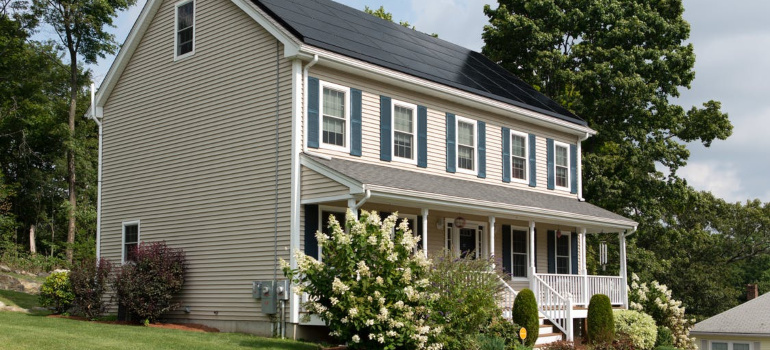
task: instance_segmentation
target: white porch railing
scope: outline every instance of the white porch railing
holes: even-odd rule
[[[572,299],[575,304],[579,305],[583,304],[586,299],[585,280],[585,276],[581,275],[553,274],[537,274],[544,282],[562,296],[572,295]]]
[[[613,305],[625,305],[625,301],[627,297],[624,293],[623,288],[623,278],[618,276],[586,276],[587,278],[588,295],[591,296],[598,294],[603,294],[608,296]]]
[[[533,274],[533,291],[536,297],[539,311],[555,326],[563,332],[567,336],[567,340],[573,341],[573,334],[572,330],[573,320],[572,316],[573,306],[571,295],[564,296],[559,293],[553,288],[538,274]]]
[[[616,276],[569,275],[565,274],[535,274],[540,278],[549,286],[562,296],[572,295],[574,304],[576,305],[587,306],[592,296],[596,294],[603,294],[608,296],[613,305],[624,305],[625,301],[622,285],[623,283],[622,277]]]
[[[512,312],[513,304],[517,295],[517,293],[503,278],[498,275],[499,282],[502,284],[502,288],[500,292],[500,296],[498,300],[501,304],[500,306],[502,310],[503,318],[508,320],[512,320]]]

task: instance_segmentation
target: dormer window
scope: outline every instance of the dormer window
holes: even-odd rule
[[[195,39],[195,0],[186,0],[176,4],[175,37],[175,59],[183,58],[191,55],[194,53]]]

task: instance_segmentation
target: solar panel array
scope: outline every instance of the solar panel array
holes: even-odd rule
[[[580,125],[586,125],[586,122],[481,54],[457,45],[376,17],[330,0],[251,0],[307,44],[421,78],[545,114]]]

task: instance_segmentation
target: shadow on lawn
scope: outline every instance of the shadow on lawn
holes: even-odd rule
[[[301,344],[285,342],[280,342],[278,341],[266,343],[265,339],[255,339],[253,340],[249,340],[241,341],[238,345],[245,347],[259,348],[263,348],[267,347],[271,349],[302,350],[316,350],[320,348],[311,344]]]

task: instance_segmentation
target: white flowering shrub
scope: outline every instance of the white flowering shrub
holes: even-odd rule
[[[690,331],[694,325],[695,319],[686,319],[685,309],[680,301],[673,299],[671,290],[665,285],[660,284],[656,281],[651,282],[649,287],[646,283],[641,283],[637,274],[632,274],[632,282],[629,291],[629,305],[630,309],[647,313],[654,319],[658,326],[664,326],[671,330],[674,338],[674,346],[680,349],[691,350],[695,349],[695,344],[694,339],[690,337]]]
[[[616,334],[622,334],[629,338],[636,348],[640,350],[649,350],[654,348],[657,335],[657,327],[653,318],[649,315],[639,311],[631,310],[614,310],[614,321]]]
[[[298,268],[293,270],[282,260],[284,274],[300,287],[293,289],[298,294],[307,293],[310,300],[302,305],[308,311],[321,317],[331,330],[331,335],[348,344],[350,349],[441,349],[442,345],[435,340],[442,330],[427,323],[431,304],[439,298],[438,294],[427,292],[428,280],[424,277],[431,264],[421,251],[414,255],[413,250],[419,238],[413,236],[406,220],[402,221],[393,233],[397,220],[397,213],[383,220],[374,212],[363,211],[358,221],[349,210],[346,215],[346,230],[332,215],[329,219],[330,235],[319,232],[315,233],[321,250],[323,263],[300,252],[295,252]]]

